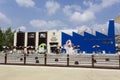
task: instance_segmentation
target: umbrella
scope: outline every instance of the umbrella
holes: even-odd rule
[[[41,47],[45,47],[47,45],[44,43],[42,43],[38,46]]]

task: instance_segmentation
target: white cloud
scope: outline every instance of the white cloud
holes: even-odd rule
[[[75,32],[77,33],[79,31],[76,29],[62,29],[58,31],[66,33],[72,36],[72,33]]]
[[[82,23],[92,20],[96,19],[95,18],[95,14],[91,11],[87,10],[83,10],[80,6],[76,5],[68,5],[63,8],[63,12],[68,16],[70,21],[72,22],[79,23],[79,24]]]
[[[28,7],[26,8],[30,7],[34,7],[35,6],[35,2],[32,0],[16,0],[16,2],[19,6],[24,7]]]
[[[99,24],[85,25],[77,26],[73,29],[70,29],[66,28],[62,30],[59,31],[62,31],[66,33],[72,34],[72,32],[77,32],[82,35],[84,35],[84,32],[87,32],[91,34],[96,35],[96,31],[97,31],[106,35],[108,35],[108,32],[109,22],[107,22],[103,24]],[[115,34],[120,34],[120,24],[119,23],[115,23]]]
[[[99,12],[103,9],[107,8],[114,5],[114,4],[119,3],[120,3],[120,0],[108,0],[110,1],[106,0],[101,0],[101,3],[95,3],[88,1],[84,1],[83,4],[88,6],[88,10],[94,12],[94,13]]]
[[[88,32],[95,35],[96,31],[100,32],[107,35],[108,33],[109,22],[107,22],[103,24],[94,24],[90,26],[84,25],[76,28],[80,31],[78,32],[83,34],[84,31]],[[120,24],[119,23],[115,23],[115,34],[120,34]]]
[[[24,31],[26,30],[26,26],[20,26],[20,28],[19,26],[17,30]]]
[[[72,11],[70,10],[72,7],[68,5],[64,7],[63,10],[64,13],[69,16],[70,15],[72,14]]]
[[[0,24],[10,24],[11,22],[11,20],[4,14],[0,12]]]
[[[81,7],[77,5],[67,5],[63,8],[63,12],[67,15],[69,16],[73,14],[72,13],[75,11],[79,11],[77,12],[82,11]]]
[[[74,12],[70,17],[70,20],[78,23],[82,23],[95,19],[95,17],[94,13],[90,12],[91,11],[87,11],[83,13],[78,12]]]
[[[117,3],[120,3],[120,0],[102,0],[98,3],[93,2],[95,3],[91,2],[93,1],[83,1],[83,3],[87,8],[86,9],[81,7],[81,6],[76,5],[77,7],[77,11],[75,7],[72,6],[74,5],[68,5],[64,6],[63,11],[69,18],[70,21],[75,22],[80,24],[86,22],[92,21],[96,19],[95,13],[96,14],[101,11],[101,10],[109,7]]]
[[[104,23],[106,24],[95,24],[91,26],[91,28],[93,31],[98,31],[107,35],[108,32],[109,22]],[[120,34],[120,24],[119,23],[115,23],[115,27],[114,25],[115,29],[115,34]],[[96,32],[94,32],[94,33],[95,33]]]
[[[104,23],[106,24],[94,24],[87,26],[89,25],[83,25],[79,27],[80,26],[77,27],[78,31],[78,33],[82,34],[83,35],[84,35],[84,31],[95,35],[96,31],[100,32],[107,35],[108,29],[108,22]]]
[[[55,14],[58,9],[60,9],[60,4],[54,1],[47,1],[45,5],[45,6],[47,9],[49,15]]]
[[[96,24],[92,25],[92,29],[95,31],[97,31],[107,35],[108,31],[108,22],[104,24]]]
[[[83,1],[83,4],[86,6],[90,6],[94,4],[90,1]]]
[[[116,34],[120,34],[120,23],[115,23],[115,30]]]
[[[47,22],[43,20],[31,20],[30,23],[32,26],[37,27],[42,27],[47,25]]]
[[[41,20],[37,19],[38,20],[33,19],[35,20],[31,20],[30,23],[33,27],[36,27],[42,29],[52,29],[59,28],[64,26],[66,25],[62,22],[58,20],[54,20],[50,21]]]
[[[82,26],[78,28],[78,33],[82,35],[84,35],[84,32],[87,32],[92,34],[92,30],[88,27],[85,25]]]
[[[117,3],[120,3],[120,0],[102,0],[102,3],[101,4],[102,8],[105,8],[113,5]]]

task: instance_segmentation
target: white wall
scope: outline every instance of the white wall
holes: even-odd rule
[[[17,33],[14,33],[14,47],[16,47],[17,41]],[[14,48],[14,51],[16,51],[16,48]]]
[[[27,39],[28,41],[27,37],[28,39],[28,34],[29,33],[25,32],[25,37],[24,42],[24,46],[25,48],[26,47],[25,49],[24,47],[24,53],[25,51],[27,54]]]
[[[39,32],[36,32],[36,37],[35,46],[35,50],[39,49],[38,48],[39,38]]]
[[[57,42],[59,47],[60,45],[61,47],[61,32],[55,31],[56,32],[52,31],[49,31],[47,37],[47,44],[48,54],[51,53],[50,50],[50,44],[49,43]]]
[[[52,43],[57,42],[59,47],[60,45],[61,47],[61,31],[51,31],[47,32],[47,47],[48,51],[46,52],[51,53],[50,50],[50,44],[48,43]],[[39,32],[36,32],[36,39],[35,48],[37,51],[39,39]],[[28,32],[25,32],[25,40],[24,38],[25,41],[24,46],[27,47],[27,44],[28,40],[27,42],[28,38],[27,40],[28,36]],[[14,36],[14,46],[16,46],[17,42],[17,33],[15,33]],[[27,48],[25,48],[24,51],[27,52]],[[55,34],[54,35],[54,33],[55,33]]]

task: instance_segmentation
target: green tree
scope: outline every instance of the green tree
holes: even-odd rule
[[[0,27],[0,45],[2,45],[2,31]]]
[[[3,32],[0,28],[0,45],[2,46],[6,46],[10,48],[13,46],[14,38],[14,32],[16,31],[12,31],[11,28],[8,28],[4,31]]]
[[[0,52],[2,50],[3,38],[3,34],[1,28],[0,29]]]
[[[5,45],[6,46],[10,47],[13,46],[14,38],[14,32],[12,32],[11,28],[8,28],[4,33],[4,37],[3,38]]]

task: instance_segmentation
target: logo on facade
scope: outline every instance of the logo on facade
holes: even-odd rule
[[[56,35],[54,31],[52,34],[52,36],[50,40],[53,41],[57,41],[58,40]]]

